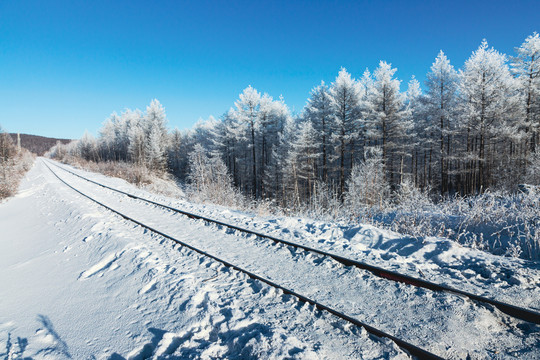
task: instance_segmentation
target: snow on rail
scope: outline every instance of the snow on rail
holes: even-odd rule
[[[370,333],[379,337],[387,338],[393,341],[401,348],[407,351],[412,355],[421,359],[434,360],[441,360],[443,358],[403,340],[378,329],[332,308],[307,297],[247,270],[226,261],[186,243],[130,217],[117,210],[112,208],[84,193],[68,183],[60,177],[46,164],[47,168],[64,184],[78,193],[101,206],[125,219],[130,221],[163,237],[223,264],[228,267],[245,274],[254,279],[276,288],[287,294],[297,297],[301,301],[313,305],[317,308],[328,312],[337,317],[350,323],[363,328]],[[130,197],[137,198],[131,194]]]
[[[252,235],[265,239],[329,257],[346,266],[354,266],[366,270],[379,277],[386,279],[400,282],[417,287],[421,287],[435,291],[441,291],[453,293],[464,296],[479,303],[493,305],[503,312],[518,319],[537,324],[540,324],[540,312],[499,301],[448,286],[439,284],[386,269],[359,261],[321,250],[281,239],[265,234],[247,229],[176,208],[134,195],[108,186],[84,177],[69,170],[54,164],[58,168],[84,180],[102,187],[144,202],[159,206],[172,211],[180,213],[194,219],[198,219],[221,226]]]

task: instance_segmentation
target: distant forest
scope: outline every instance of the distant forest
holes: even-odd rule
[[[423,89],[414,77],[408,83],[405,91],[401,91],[401,81],[394,77],[397,69],[383,60],[372,73],[367,69],[357,80],[343,68],[330,86],[323,82],[313,88],[302,112],[294,117],[282,98],[276,99],[249,86],[239,96],[239,100],[218,119],[199,123],[191,130],[169,132],[164,108],[156,99],[144,111],[127,109],[122,114],[113,113],[103,126],[97,139],[87,133],[77,142],[53,150],[57,157],[72,155],[95,161],[123,161],[137,164],[156,171],[169,171],[181,179],[196,182],[229,177],[234,187],[252,199],[271,199],[284,206],[295,206],[327,192],[344,203],[350,193],[368,205],[394,193],[405,183],[438,196],[478,194],[490,189],[516,190],[520,182],[538,183],[540,148],[540,37],[536,32],[525,40],[510,57],[495,50],[484,40],[460,69],[456,70],[442,50],[438,54],[427,74]]]
[[[43,155],[59,142],[63,144],[67,144],[73,140],[67,139],[62,139],[52,138],[34,135],[24,134],[20,134],[21,147],[26,149],[35,154],[39,156]],[[11,138],[12,137],[14,144],[17,144],[18,138],[18,134],[14,133],[10,133]]]

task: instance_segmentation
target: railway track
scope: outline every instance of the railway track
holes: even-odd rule
[[[281,239],[265,234],[247,229],[195,214],[131,194],[105,185],[86,178],[67,169],[55,165],[60,169],[91,183],[130,197],[139,200],[149,203],[186,216],[193,219],[197,219],[228,228],[275,242],[321,255],[329,257],[338,262],[346,266],[352,266],[369,271],[376,276],[390,280],[405,283],[416,287],[420,287],[435,291],[441,291],[464,296],[481,304],[488,304],[496,307],[501,311],[515,318],[540,325],[540,313],[535,311],[499,301],[454,288],[396,272],[372,265],[366,263],[314,248]]]
[[[138,200],[187,216],[193,219],[198,219],[237,231],[249,234],[281,244],[328,257],[346,266],[353,266],[368,271],[381,278],[435,291],[440,291],[467,297],[477,303],[491,305],[513,317],[538,324],[540,323],[540,314],[534,311],[480,296],[456,289],[395,272],[334,254],[253,231],[195,214],[131,194],[91,180],[55,164],[51,164],[56,167],[77,177],[104,188],[129,197]],[[102,203],[72,186],[60,177],[46,164],[50,171],[63,183],[78,193],[126,219],[161,236],[221,263],[235,270],[242,272],[251,277],[281,290],[286,294],[293,295],[303,302],[313,305],[320,310],[326,311],[348,322],[365,329],[376,336],[388,338],[395,342],[398,346],[407,351],[412,355],[424,359],[442,359],[440,357],[403,340],[391,335],[319,302],[258,275],[179,240],[163,232],[149,226],[126,215],[121,212]]]

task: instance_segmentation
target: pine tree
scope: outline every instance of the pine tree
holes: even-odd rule
[[[118,116],[116,112],[113,112],[109,118],[105,121],[100,131],[99,140],[99,146],[101,154],[101,158],[104,160],[109,161],[117,160],[117,150],[116,125],[118,121]]]
[[[423,117],[422,94],[420,84],[413,74],[408,84],[408,87],[404,97],[405,113],[401,126],[406,131],[407,139],[403,139],[400,149],[397,153],[400,160],[400,171],[399,169],[400,178],[399,183],[402,184],[405,177],[405,159],[411,159],[411,164],[410,171],[412,172],[416,149],[419,141],[418,124],[422,123],[421,118]]]
[[[98,152],[97,142],[95,138],[86,130],[82,137],[77,141],[77,145],[78,151],[81,157],[86,160],[91,161],[98,162],[98,157],[97,150]]]
[[[465,164],[467,175],[465,183],[465,192],[478,192],[493,184],[492,170],[497,167],[500,157],[492,156],[496,146],[500,145],[504,135],[504,128],[509,126],[515,109],[515,83],[510,73],[505,55],[488,46],[487,41],[483,40],[479,47],[466,62],[464,68],[460,73],[459,92],[461,97],[462,117],[461,128],[465,135],[467,160]]]
[[[143,116],[142,112],[138,109],[134,110],[126,109],[117,120],[115,124],[116,140],[118,152],[118,160],[138,162],[142,165],[144,162],[144,130],[142,126]],[[140,130],[141,134],[134,134]],[[132,145],[132,140],[136,141]]]
[[[250,162],[245,158],[246,166],[250,165],[251,169],[251,174],[246,174],[251,181],[250,193],[257,198],[259,195],[259,190],[258,186],[259,182],[257,176],[257,147],[256,140],[259,129],[259,116],[261,97],[260,93],[249,85],[239,96],[239,100],[235,102],[235,108],[232,114],[236,121],[237,133],[239,137],[238,141],[245,141],[247,144],[247,148],[250,152],[251,157]]]
[[[323,81],[321,84],[313,89],[312,90],[305,109],[305,118],[312,122],[313,128],[317,131],[318,135],[315,140],[320,148],[320,159],[317,167],[320,169],[320,178],[327,183],[328,179],[328,174],[329,162],[331,129],[335,127],[333,123],[334,119],[331,99],[328,87]]]
[[[362,92],[361,97],[364,102],[368,99],[369,95],[372,90],[374,85],[374,81],[369,69],[366,68],[364,72],[362,77],[359,82],[361,86]]]
[[[523,125],[526,131],[529,135],[529,147],[531,152],[534,152],[540,142],[540,38],[539,34],[535,32],[534,34],[528,37],[520,47],[516,48],[518,56],[513,58],[512,67],[512,71],[517,77],[520,94],[521,109],[524,117]]]
[[[128,149],[129,157],[131,161],[139,166],[145,166],[145,149],[146,151],[145,142],[145,133],[142,121],[143,118],[141,113],[138,111],[130,111],[128,114],[126,124],[128,140]]]
[[[297,119],[296,119],[289,115],[284,122],[283,127],[278,136],[278,142],[272,151],[272,161],[268,170],[268,174],[273,174],[274,199],[280,201],[283,206],[287,206],[288,196],[290,194],[289,181],[290,178],[289,173],[290,168],[288,165],[289,152],[292,144],[296,138],[297,132]],[[273,179],[266,177],[269,181]]]
[[[425,127],[430,129],[432,143],[438,141],[436,156],[439,164],[439,185],[442,194],[448,192],[449,188],[450,160],[451,152],[452,136],[456,121],[457,113],[457,87],[458,75],[441,49],[427,76],[426,85],[426,95],[423,99],[427,123]]]
[[[333,123],[334,127],[332,135],[337,151],[337,157],[339,160],[339,196],[343,198],[347,173],[352,167],[354,160],[354,155],[357,140],[361,137],[359,133],[360,128],[360,111],[361,89],[359,85],[343,67],[329,90],[331,101],[334,119]],[[347,154],[350,161],[346,164]]]
[[[369,135],[372,146],[381,146],[383,153],[383,159],[386,177],[391,184],[396,184],[395,177],[398,170],[396,163],[400,159],[399,154],[403,148],[403,144],[409,130],[410,122],[406,121],[408,112],[404,105],[404,97],[400,92],[400,81],[393,78],[397,69],[391,67],[391,64],[381,61],[378,68],[374,71],[374,82],[371,90],[368,95],[367,110],[369,118]]]
[[[164,139],[160,128],[154,124],[150,129],[150,131],[145,140],[145,149],[144,151],[145,161],[149,169],[157,171],[164,171],[166,164],[166,152],[167,146],[166,139]]]
[[[145,134],[144,155],[148,168],[159,171],[164,171],[166,164],[166,158],[168,143],[168,136],[166,124],[167,122],[165,111],[163,107],[157,99],[154,99],[146,109],[146,113],[144,117],[144,122],[143,129]]]
[[[289,190],[292,190],[293,197],[295,205],[300,205],[312,196],[312,190],[316,180],[316,164],[317,160],[320,156],[318,143],[316,140],[318,136],[316,131],[312,125],[311,121],[307,120],[299,124],[293,140],[292,140],[288,151],[284,178],[289,185]]]
[[[240,176],[237,165],[240,154],[240,147],[237,140],[240,136],[235,131],[237,128],[233,114],[233,110],[232,109],[222,115],[221,120],[215,128],[213,139],[213,148],[224,160],[226,165],[233,177],[233,182],[235,186],[240,186]]]
[[[15,153],[15,147],[13,143],[13,140],[9,134],[5,132],[0,125],[0,164],[4,169],[6,164],[10,159],[14,157]]]
[[[167,157],[170,171],[179,178],[181,179],[185,178],[185,168],[187,163],[186,158],[185,145],[184,136],[181,131],[176,127],[171,133],[169,139],[169,144],[168,155]]]
[[[275,150],[279,147],[280,135],[283,131],[286,121],[291,117],[290,112],[282,97],[276,101],[266,94],[262,98],[260,116],[260,129],[259,133],[260,139],[260,148],[259,153],[261,158],[259,168],[259,173],[262,177],[261,188],[261,195],[265,198],[275,195],[279,190],[278,182],[280,177],[280,168],[275,159],[276,154]]]

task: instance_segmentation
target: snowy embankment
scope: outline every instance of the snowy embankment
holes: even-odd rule
[[[18,195],[0,207],[0,355],[10,360],[18,357],[87,359],[158,358],[408,358],[406,354],[390,341],[369,336],[365,332],[297,300],[195,253],[172,244],[96,205],[59,182],[39,159],[22,184]],[[58,170],[59,175],[74,186],[115,208],[167,233],[433,352],[446,358],[465,358],[468,354],[476,358],[540,358],[540,328],[511,318],[495,310],[449,294],[436,293],[376,278],[366,272],[342,266],[330,260],[240,235],[118,195]],[[462,247],[445,239],[426,239],[422,242],[368,226],[357,227],[291,218],[261,218],[213,206],[205,206],[149,194],[119,179],[76,171],[104,184],[194,212],[399,271],[533,309],[540,309],[539,264],[496,256]]]

